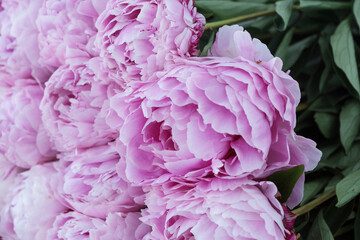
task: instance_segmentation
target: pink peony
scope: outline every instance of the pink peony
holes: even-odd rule
[[[7,88],[0,88],[0,155],[2,155],[9,161],[23,168],[29,168],[36,164],[51,160],[54,158],[56,153],[53,149],[43,125],[41,118],[41,113],[39,106],[41,100],[43,96],[43,91],[40,86],[39,87],[33,79],[16,79],[14,82],[14,86]]]
[[[153,73],[164,68],[166,58],[167,54],[171,54],[184,57],[197,55],[197,44],[202,34],[205,21],[204,17],[196,12],[194,5],[193,0],[163,0],[159,1],[147,0],[109,0],[106,9],[97,20],[96,25],[99,30],[96,42],[100,50],[101,56],[107,60],[109,68],[113,71],[119,71],[126,81],[136,81],[141,79],[146,81]]]
[[[148,194],[146,202],[148,209],[144,210],[142,221],[152,227],[152,232],[146,235],[143,239],[240,239],[256,239],[277,240],[284,239],[290,232],[284,225],[285,218],[283,209],[281,205],[275,197],[277,190],[276,186],[270,182],[255,182],[244,179],[242,180],[230,180],[213,179],[212,181],[194,182],[182,182],[182,180],[174,179],[176,181],[168,182],[161,186],[152,188]]]
[[[216,39],[210,51],[210,56],[221,57],[227,57],[241,61],[246,60],[255,62],[269,69],[280,76],[285,76],[281,69],[283,64],[279,58],[274,58],[268,49],[267,46],[257,39],[252,39],[249,33],[241,27],[237,25],[225,26],[219,29]],[[280,159],[282,154],[284,159],[290,157],[289,168],[290,166],[305,165],[305,171],[309,171],[315,168],[321,157],[321,152],[316,148],[316,144],[311,140],[296,135],[287,139],[286,142],[278,141],[278,145],[281,147],[289,145],[288,150],[280,149],[276,150],[278,159]],[[303,187],[305,178],[303,174],[297,183],[287,203],[290,208],[294,208],[298,204],[299,204],[303,196]],[[298,86],[291,81],[287,80],[285,84],[288,89],[294,93],[299,91]],[[295,114],[294,113],[291,127],[295,127]],[[268,172],[264,172],[264,176],[269,174]]]
[[[90,63],[95,60],[90,60],[84,64],[80,63],[72,65],[63,65],[54,73],[46,84],[44,96],[40,106],[43,113],[43,119],[45,127],[54,142],[57,149],[61,151],[69,151],[78,148],[86,148],[105,144],[118,136],[118,131],[110,128],[106,125],[104,117],[100,112],[108,97],[123,90],[110,80],[100,78],[97,74],[99,66]]]
[[[0,15],[1,24],[0,25],[1,29],[0,30],[0,72],[7,72],[12,75],[25,78],[33,78],[39,82],[43,83],[48,80],[51,72],[39,65],[40,50],[38,44],[38,35],[39,33],[35,22],[40,8],[42,4],[43,0],[5,0],[1,3],[4,10]]]
[[[181,175],[190,178],[218,177],[227,178],[247,177],[262,179],[277,171],[304,164],[306,171],[313,170],[322,155],[313,141],[296,135],[293,130],[296,123],[296,107],[299,102],[300,94],[298,83],[288,74],[281,71],[282,61],[277,58],[270,58],[260,42],[253,41],[257,43],[246,48],[242,54],[247,57],[238,56],[237,58],[223,57],[194,58],[188,59],[173,57],[173,65],[168,65],[167,70],[157,74],[158,80],[154,82],[133,84],[133,88],[110,97],[110,113],[106,121],[120,129],[120,136],[117,142],[119,152],[126,160],[126,175],[129,180],[136,183],[158,182],[167,177],[163,174]],[[304,177],[302,176],[289,200],[288,205],[292,208],[301,201]],[[254,52],[263,58],[252,58]]]
[[[49,68],[54,71],[61,65],[71,62],[72,59],[76,57],[87,57],[89,58],[97,55],[93,45],[96,32],[95,21],[99,15],[104,9],[107,1],[95,0],[97,1],[87,0],[48,0],[43,2],[36,22],[40,32],[39,37],[40,57],[39,61],[41,65]]]
[[[28,60],[24,55],[24,54],[17,46],[16,39],[11,33],[12,22],[9,13],[6,11],[2,11],[0,14],[0,85],[6,85],[13,84],[12,80],[19,78],[27,78],[31,76],[31,69],[30,64]]]
[[[315,144],[310,140],[303,141],[304,146],[295,151],[298,137],[293,131],[295,124],[295,112],[299,99],[298,83],[287,74],[282,72],[278,74],[265,66],[243,59],[216,58],[175,59],[175,63],[167,72],[160,74],[157,82],[145,84],[133,91],[123,92],[111,97],[110,106],[113,112],[109,121],[119,123],[115,125],[121,129],[118,144],[120,154],[125,156],[127,163],[126,175],[130,181],[139,183],[145,180],[154,180],[167,172],[188,177],[213,176],[224,177],[228,176],[235,177],[250,176],[263,178],[276,171],[294,165],[304,165],[307,170],[312,169],[320,159],[321,153],[315,148]],[[293,154],[302,154],[300,157]],[[272,65],[268,62],[263,64]]]
[[[58,167],[58,176],[57,191],[61,198],[70,205],[70,207],[86,215],[105,219],[108,213],[117,212],[126,212],[137,211],[144,206],[144,194],[141,187],[133,186],[117,174],[116,170],[116,166],[121,160],[118,154],[108,145],[98,147],[94,147],[83,151],[64,153],[59,156],[60,160]]]
[[[93,218],[81,214],[76,212],[70,212],[59,215],[54,223],[53,228],[48,231],[47,239],[58,240],[56,239],[71,240],[75,239],[80,240],[90,239],[91,240],[139,240],[150,231],[149,227],[142,223],[139,219],[141,215],[138,213],[130,213],[126,214],[118,213],[109,214],[105,221],[101,219]]]
[[[54,197],[54,193],[51,191],[49,183],[56,175],[51,163],[45,165],[38,165],[21,174],[21,181],[19,181],[17,186],[13,188],[5,206],[1,211],[0,226],[0,235],[6,239],[37,240],[44,240],[48,229],[50,229],[55,218],[59,214],[66,211],[66,207],[60,204]]]

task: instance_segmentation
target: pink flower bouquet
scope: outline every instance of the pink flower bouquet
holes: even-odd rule
[[[288,210],[299,204],[303,196],[304,172],[299,173],[286,198],[271,177],[286,170],[301,167],[306,171],[314,169],[322,156],[314,141],[295,134],[296,108],[300,100],[299,84],[288,73],[282,70],[282,60],[272,55],[266,46],[239,26],[225,26],[219,30],[207,57],[199,57],[199,41],[204,31],[205,19],[196,9],[192,0],[108,0],[45,0],[27,1],[1,0],[0,23],[0,192],[3,197],[0,202],[0,239],[10,240],[100,239],[104,240],[129,239],[207,239],[281,239],[296,240],[293,225],[296,217]]]

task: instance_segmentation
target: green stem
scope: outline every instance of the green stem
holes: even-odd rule
[[[292,211],[294,214],[299,216],[308,212],[320,205],[326,201],[330,199],[336,195],[336,193],[335,189],[333,189],[325,193],[319,197],[301,207],[296,209]]]
[[[258,12],[252,13],[245,15],[227,19],[214,22],[207,23],[205,26],[205,30],[213,29],[218,28],[225,25],[230,25],[245,21],[260,17],[274,14],[276,13],[276,9],[274,8],[275,9],[271,9]],[[299,9],[299,5],[295,5],[291,8],[294,10],[298,10]]]

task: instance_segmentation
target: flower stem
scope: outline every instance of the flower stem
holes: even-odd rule
[[[292,211],[294,214],[299,216],[311,211],[313,209],[335,196],[336,194],[335,188],[325,193],[319,197],[301,207],[296,209]]]
[[[276,13],[276,9],[274,8],[272,9],[266,10],[248,14],[236,17],[218,21],[214,22],[207,23],[205,26],[205,30],[213,29],[221,27],[221,26],[234,24],[245,21],[260,17],[274,14]],[[294,10],[298,10],[299,9],[299,5],[295,5],[291,8]]]

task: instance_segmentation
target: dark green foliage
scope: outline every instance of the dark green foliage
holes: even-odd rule
[[[324,219],[322,210],[321,210],[315,220],[309,232],[307,239],[310,240],[333,240],[334,238],[332,233],[329,227]]]

